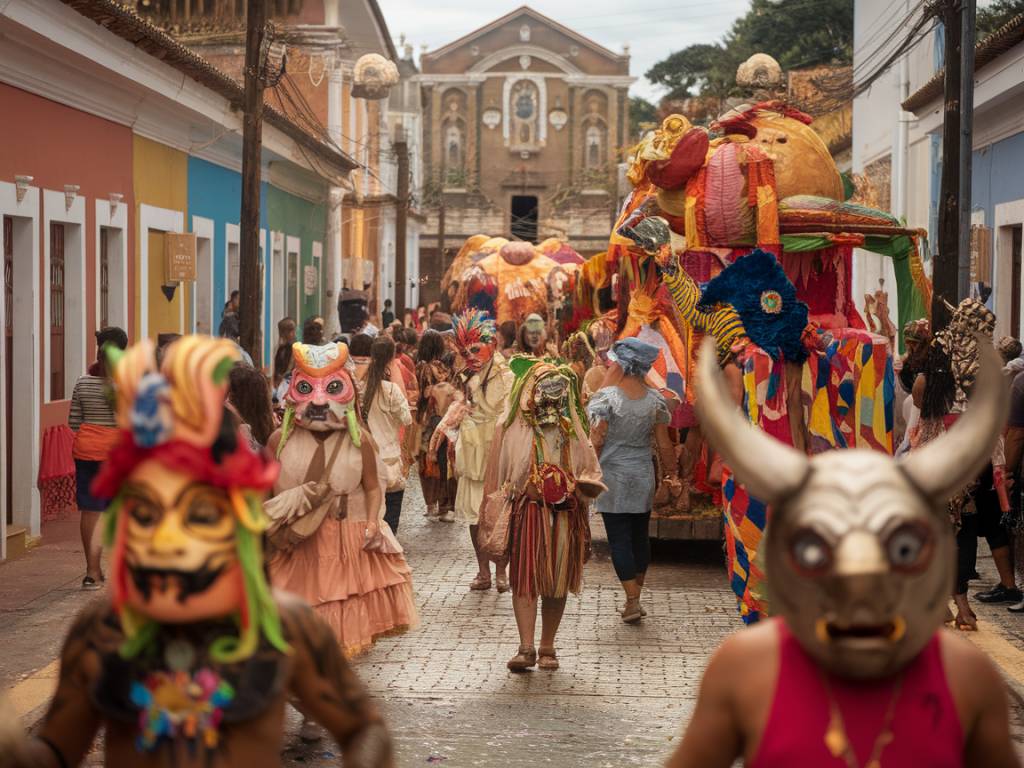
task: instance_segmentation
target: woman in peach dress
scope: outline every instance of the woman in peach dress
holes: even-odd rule
[[[273,586],[303,597],[333,630],[347,658],[368,649],[377,637],[405,631],[419,623],[412,593],[411,571],[390,528],[382,523],[383,503],[382,468],[374,441],[358,415],[355,387],[346,366],[349,351],[343,343],[318,346],[294,345],[295,364],[284,422],[268,443],[281,462],[281,472],[273,490],[279,506],[272,504],[274,521],[323,517],[311,535],[278,551],[269,564]]]

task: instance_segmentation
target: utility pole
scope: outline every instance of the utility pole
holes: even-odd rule
[[[262,54],[266,19],[266,0],[247,0],[244,106],[243,153],[242,164],[242,190],[239,252],[240,256],[239,297],[240,345],[251,356],[256,369],[262,368],[262,350],[260,321],[262,297],[262,287],[259,248],[259,226],[264,62]]]
[[[403,319],[406,310],[407,272],[407,221],[409,205],[409,153],[404,126],[400,125],[396,127],[394,147],[397,157],[397,198],[396,224],[395,307],[395,318]]]
[[[959,228],[958,294],[960,299],[967,297],[970,291],[971,232],[972,184],[973,123],[975,50],[975,24],[976,0],[961,0],[962,10],[961,55],[962,68],[960,106],[959,112],[961,124],[960,131]]]

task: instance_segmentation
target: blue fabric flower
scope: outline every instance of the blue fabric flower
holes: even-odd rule
[[[131,427],[136,444],[140,447],[151,448],[163,443],[170,437],[173,426],[173,414],[169,405],[170,387],[164,376],[158,373],[147,373],[140,381],[131,416]]]
[[[705,285],[698,307],[707,309],[719,304],[730,304],[739,314],[747,335],[751,341],[775,358],[782,356],[789,362],[802,363],[809,355],[801,339],[808,320],[808,306],[798,300],[795,288],[782,267],[771,253],[758,249],[738,259]]]

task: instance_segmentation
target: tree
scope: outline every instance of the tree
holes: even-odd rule
[[[638,97],[631,97],[629,100],[629,123],[631,133],[635,136],[642,134],[646,127],[646,124],[658,123],[657,110],[655,105],[645,99]]]
[[[669,90],[665,98],[674,99],[681,99],[689,96],[704,95],[711,91],[720,89],[722,85],[722,66],[727,60],[727,51],[720,44],[695,44],[670,54],[667,58],[658,62],[645,73],[647,78],[654,84],[663,86]]]
[[[980,41],[997,30],[1017,15],[1024,13],[1024,0],[996,0],[985,8],[978,8],[976,16],[976,39]]]
[[[808,0],[752,0],[750,10],[735,21],[720,43],[699,43],[675,52],[655,64],[646,74],[648,80],[669,90],[666,99],[678,99],[690,96],[712,96],[722,99],[734,90],[736,68],[753,53],[764,52],[776,58],[785,70],[827,63],[849,64],[852,60],[853,36],[853,0],[816,0],[811,8]],[[996,0],[1005,3],[1020,3],[1024,0]]]

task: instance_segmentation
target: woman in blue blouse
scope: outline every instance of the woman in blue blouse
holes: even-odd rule
[[[650,557],[649,525],[656,483],[652,448],[657,447],[662,457],[662,466],[675,466],[675,457],[667,429],[671,414],[663,396],[645,383],[645,377],[659,354],[658,348],[634,338],[626,338],[615,343],[607,355],[611,365],[604,387],[594,394],[587,407],[592,426],[591,439],[599,457],[607,491],[597,498],[596,507],[603,517],[614,567],[627,597],[622,613],[623,622],[635,624],[646,614],[639,601]],[[678,481],[666,477],[664,482],[673,483]]]

